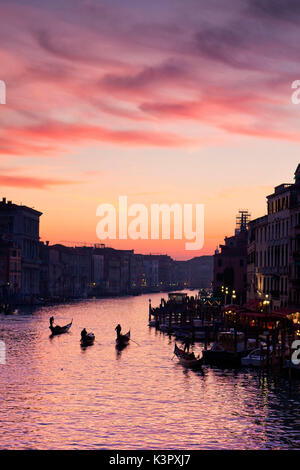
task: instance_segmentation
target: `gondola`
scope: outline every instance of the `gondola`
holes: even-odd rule
[[[53,320],[52,323],[50,318],[50,325],[49,327],[51,331],[52,335],[52,336],[59,335],[65,333],[67,333],[71,327],[72,326],[72,322],[73,320],[68,324],[64,326],[61,327],[57,325],[55,326],[53,326],[54,319],[52,316]]]
[[[203,358],[195,357],[194,353],[188,353],[183,351],[185,350],[178,348],[178,347],[176,343],[175,344],[174,353],[177,357],[179,361],[183,366],[193,368],[201,368],[203,363]]]
[[[81,340],[80,342],[83,347],[89,346],[93,344],[95,340],[95,335],[91,332],[81,336]]]
[[[122,334],[118,335],[116,339],[116,346],[119,347],[123,347],[127,345],[130,339],[130,330],[125,334],[124,335]]]

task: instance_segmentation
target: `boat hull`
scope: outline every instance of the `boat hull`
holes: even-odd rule
[[[242,352],[220,351],[217,351],[207,350],[203,352],[203,356],[204,362],[208,364],[219,365],[230,365],[237,366],[241,365],[241,359],[249,354],[250,351],[247,350]]]
[[[94,344],[95,338],[94,334],[90,333],[85,338],[81,338],[81,346],[86,347],[86,346],[90,346]]]
[[[118,347],[122,347],[126,346],[129,343],[130,339],[130,331],[129,331],[124,335],[120,335],[116,340],[116,346]]]
[[[185,367],[194,369],[198,369],[202,368],[202,360],[187,360],[180,358],[178,358],[180,364],[184,366]]]
[[[266,362],[265,359],[253,358],[252,358],[245,357],[241,358],[241,364],[242,366],[253,367],[260,367],[264,366]]]
[[[175,343],[174,353],[177,357],[179,361],[179,363],[185,367],[196,369],[200,369],[202,366],[203,360],[198,358],[194,358],[192,359],[188,357],[190,353],[185,353],[183,349],[178,348],[177,344]]]
[[[57,326],[55,327],[49,327],[51,331],[52,335],[53,336],[60,335],[68,332],[70,329],[72,325],[72,322],[62,327]]]

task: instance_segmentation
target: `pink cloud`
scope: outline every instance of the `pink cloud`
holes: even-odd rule
[[[195,145],[199,145],[201,141],[178,136],[178,135],[166,132],[159,132],[143,130],[139,131],[135,130],[114,130],[99,126],[70,124],[51,123],[43,125],[14,128],[12,127],[3,131],[4,139],[0,145],[0,151],[4,154],[15,153],[21,155],[25,147],[27,153],[38,154],[49,154],[65,150],[64,146],[74,146],[74,144],[84,144],[92,142],[106,143],[116,145],[129,146],[178,147]],[[23,147],[23,142],[35,142],[32,145],[28,144]]]
[[[54,179],[48,178],[24,177],[22,176],[0,175],[0,185],[7,187],[33,188],[36,189],[47,189],[53,186],[59,186],[66,185],[75,184],[76,182],[65,180]]]
[[[169,122],[192,121],[214,127],[218,130],[264,138],[298,141],[293,107],[288,107],[292,69],[296,70],[299,47],[294,38],[297,28],[288,6],[281,21],[267,5],[263,12],[263,21],[278,31],[275,44],[264,27],[253,30],[253,21],[257,20],[259,6],[234,9],[222,13],[207,5],[200,9],[184,7],[181,2],[173,0],[174,11],[160,11],[147,5],[136,5],[134,9],[105,2],[72,2],[73,10],[60,9],[55,0],[44,9],[30,3],[18,5],[18,10],[9,2],[3,2],[0,57],[3,73],[8,83],[8,104],[4,112],[0,109],[2,122],[0,148],[1,154],[14,155],[47,156],[65,152],[77,145],[93,142],[136,147],[182,147],[192,145],[204,145],[205,141],[194,141],[188,137],[188,123],[175,132],[169,132]],[[289,31],[280,30],[280,24],[285,21],[289,22]],[[234,0],[230,0],[231,7],[237,4]],[[159,126],[159,130],[154,130],[154,124]]]

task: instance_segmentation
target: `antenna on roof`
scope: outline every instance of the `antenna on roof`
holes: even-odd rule
[[[236,217],[236,231],[239,232],[246,231],[248,227],[248,224],[250,220],[251,214],[247,211],[249,210],[240,210],[239,209],[238,214]]]

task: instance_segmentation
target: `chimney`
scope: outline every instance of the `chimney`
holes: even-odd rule
[[[2,203],[5,204],[6,204],[6,199],[4,196],[2,199]]]
[[[46,241],[46,246],[49,246],[49,241]]]

